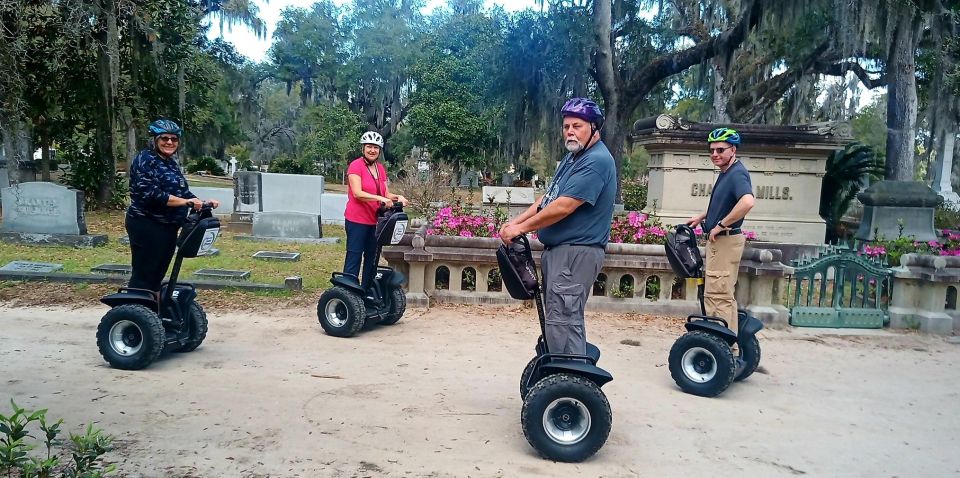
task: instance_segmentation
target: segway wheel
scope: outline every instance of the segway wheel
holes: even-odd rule
[[[685,334],[678,339],[671,348],[668,361],[671,374],[676,383],[684,392],[705,397],[713,397],[723,392],[733,381],[736,370],[734,357],[730,347],[721,337],[702,331],[693,331]]]
[[[740,359],[744,364],[735,378],[735,381],[741,381],[752,375],[759,365],[761,357],[761,350],[757,337],[754,335],[739,343]]]
[[[190,314],[188,318],[188,324],[189,332],[187,340],[183,346],[176,351],[181,353],[190,352],[199,347],[205,338],[208,330],[208,321],[206,314],[201,305],[193,300],[190,305]]]
[[[525,398],[527,393],[531,387],[528,384],[530,377],[534,370],[534,367],[537,361],[538,357],[533,357],[528,363],[523,370],[520,380],[520,393],[521,399]]]
[[[317,308],[318,318],[323,330],[329,335],[339,337],[351,337],[356,335],[364,326],[366,314],[366,310],[361,297],[342,287],[336,286],[324,291],[319,300]]]
[[[530,389],[524,400],[521,419],[522,428],[527,441],[543,458],[565,462],[580,462],[592,456],[603,446],[609,435],[612,424],[612,413],[609,403],[600,388],[590,380],[576,375],[562,373],[546,376]]]
[[[139,370],[148,366],[162,354],[165,340],[165,334],[160,317],[149,309],[141,305],[127,304],[113,308],[105,314],[101,320],[96,333],[98,349],[105,360],[113,367],[126,370]]]
[[[391,301],[389,311],[380,322],[381,325],[392,325],[398,322],[402,317],[405,312],[406,306],[406,296],[404,290],[400,288],[391,289],[390,298]]]

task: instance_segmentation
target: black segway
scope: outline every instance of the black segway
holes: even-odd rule
[[[587,355],[550,353],[545,340],[545,315],[538,276],[529,241],[525,236],[518,236],[510,246],[501,245],[496,254],[503,283],[513,298],[523,300],[535,299],[541,331],[535,349],[536,355],[523,370],[520,381],[520,391],[523,401],[521,424],[528,443],[544,458],[566,462],[580,462],[595,454],[604,444],[612,428],[612,413],[608,400],[600,388],[614,377],[596,365],[601,353],[593,344],[587,343]]]
[[[726,321],[720,318],[706,315],[704,300],[704,262],[697,244],[697,235],[690,226],[683,224],[667,235],[666,254],[673,270],[681,279],[692,278],[697,280],[701,314],[688,316],[685,326],[687,332],[676,341],[670,350],[668,362],[671,375],[683,392],[706,397],[717,396],[728,388],[731,383],[746,379],[757,369],[762,354],[756,334],[763,328],[762,322],[742,309],[738,310],[738,334],[730,330]],[[732,349],[734,343],[738,343],[739,353],[735,356]]]
[[[392,325],[399,321],[406,309],[406,296],[402,287],[406,282],[405,276],[391,268],[377,265],[375,278],[371,282],[369,289],[365,290],[355,275],[338,272],[333,273],[331,279],[332,287],[323,292],[319,299],[317,309],[318,319],[324,331],[329,335],[340,337],[353,337],[366,326],[377,324],[384,325]],[[381,209],[375,231],[377,246],[375,261],[378,265],[383,245],[399,244],[407,228],[408,218],[400,203],[395,203],[394,207]]]
[[[177,240],[177,251],[170,279],[161,286],[159,302],[151,290],[123,287],[116,293],[102,297],[101,302],[111,307],[101,320],[97,330],[97,345],[102,356],[112,367],[129,370],[136,370],[146,368],[164,352],[189,352],[195,350],[205,339],[208,328],[208,321],[204,310],[195,300],[197,294],[194,285],[187,283],[178,283],[178,277],[183,259],[196,257],[207,253],[219,235],[221,222],[212,215],[212,203],[204,203],[199,211],[191,210]]]

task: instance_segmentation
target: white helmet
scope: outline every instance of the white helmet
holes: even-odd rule
[[[360,144],[371,144],[379,146],[382,149],[384,145],[383,137],[378,133],[374,131],[368,131],[363,133],[360,139]]]

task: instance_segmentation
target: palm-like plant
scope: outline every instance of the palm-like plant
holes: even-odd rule
[[[851,142],[843,149],[836,150],[827,160],[825,174],[822,181],[822,185],[819,212],[820,216],[826,221],[827,233],[827,242],[834,242],[838,237],[837,227],[843,215],[848,209],[851,203],[858,193],[869,186],[871,180],[877,180],[882,178],[884,173],[884,160],[878,157],[872,147],[855,142]]]

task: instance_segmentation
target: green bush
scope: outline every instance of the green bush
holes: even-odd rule
[[[226,174],[224,170],[220,166],[217,160],[210,156],[205,156],[200,157],[197,161],[190,163],[186,167],[188,173],[195,174],[201,171],[206,171],[215,176],[225,176]]]
[[[69,433],[69,443],[64,446],[64,441],[57,438],[61,431],[62,418],[54,423],[48,423],[46,417],[47,409],[32,411],[21,408],[11,399],[13,413],[8,416],[0,413],[0,472],[7,476],[36,477],[53,477],[55,472],[59,472],[61,477],[99,478],[115,472],[116,464],[103,465],[102,456],[111,450],[113,437],[105,434],[91,424],[86,427],[84,435]],[[41,456],[31,456],[30,452],[39,446],[27,440],[39,431],[45,451]],[[29,430],[35,422],[36,431]],[[67,456],[72,460],[67,463]]]
[[[272,161],[269,166],[269,172],[273,173],[296,174],[308,175],[317,174],[317,168],[313,161],[302,159],[297,159],[287,156],[280,156]]]
[[[943,229],[960,230],[960,208],[953,208],[949,203],[944,203],[935,210],[934,222],[936,229],[940,230]]]
[[[645,177],[643,179],[637,180],[625,180],[622,184],[622,188],[621,192],[625,211],[641,211],[646,207],[648,188],[648,183]]]

